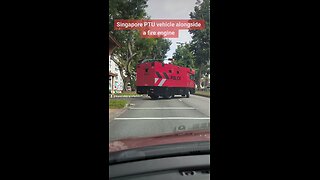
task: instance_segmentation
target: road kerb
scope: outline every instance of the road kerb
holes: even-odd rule
[[[118,116],[120,115],[128,109],[129,103],[127,103],[124,108],[120,109],[109,109],[109,123],[113,120]]]
[[[211,97],[207,95],[197,94],[191,94],[193,95],[205,97],[209,98]]]

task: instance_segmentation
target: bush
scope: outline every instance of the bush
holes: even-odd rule
[[[118,93],[117,95],[137,95],[136,91],[123,91],[122,93]]]

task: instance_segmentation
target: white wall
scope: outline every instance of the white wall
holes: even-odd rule
[[[116,73],[118,76],[115,77],[115,91],[123,91],[123,81],[121,77],[119,69],[115,62],[112,60],[111,59],[109,55],[109,71],[113,72],[111,73]],[[109,77],[109,88],[111,91],[111,81]]]

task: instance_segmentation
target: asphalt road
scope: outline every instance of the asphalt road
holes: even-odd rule
[[[173,132],[182,130],[203,129],[208,129],[210,126],[210,98],[193,95],[188,98],[178,96],[171,99],[164,99],[152,100],[148,97],[132,98],[130,103],[131,105],[121,114],[113,119],[109,124],[109,141],[117,140],[132,137],[141,137]]]

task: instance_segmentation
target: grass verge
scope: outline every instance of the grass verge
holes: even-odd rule
[[[196,91],[195,94],[196,95],[207,97],[210,97],[210,91]]]
[[[110,99],[109,102],[109,109],[120,109],[125,107],[128,102],[127,100]]]

